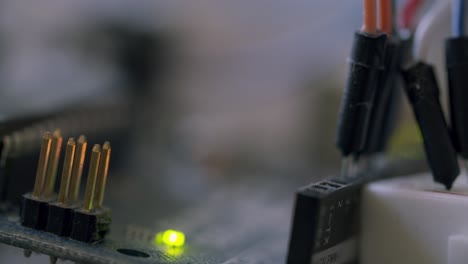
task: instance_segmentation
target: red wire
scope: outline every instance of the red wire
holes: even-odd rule
[[[409,29],[413,27],[414,21],[415,18],[418,10],[420,8],[424,1],[422,0],[408,0],[404,7],[402,11],[401,26],[406,29]]]

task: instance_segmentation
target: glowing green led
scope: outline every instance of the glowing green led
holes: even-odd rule
[[[162,245],[163,243],[163,232],[160,232],[156,234],[155,239],[155,243],[158,245]]]
[[[167,246],[174,247],[182,247],[185,243],[185,234],[179,231],[169,229],[169,230],[162,232],[156,234],[155,239],[156,244],[163,244]]]
[[[171,256],[176,257],[181,256],[184,252],[184,247],[168,247],[163,251],[167,254]]]
[[[181,232],[174,230],[166,230],[163,234],[163,243],[169,246],[173,246],[180,247],[184,245],[185,241],[185,235]]]

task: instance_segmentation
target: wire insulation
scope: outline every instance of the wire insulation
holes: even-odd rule
[[[398,28],[397,24],[398,20],[397,15],[398,15],[397,8],[397,0],[392,0],[392,21],[393,35],[397,35],[398,33]]]
[[[414,23],[417,13],[422,5],[424,1],[422,0],[408,0],[404,6],[402,10],[401,25],[402,28],[407,29],[411,29],[414,27]]]
[[[458,37],[463,36],[465,33],[464,27],[465,5],[465,0],[452,0],[452,32],[453,36]]]
[[[376,0],[364,0],[363,3],[363,22],[362,31],[366,33],[374,35],[377,31],[377,27],[376,6]]]
[[[379,22],[380,30],[385,33],[389,36],[393,35],[392,34],[393,28],[392,20],[393,22],[392,15],[393,12],[392,7],[392,0],[380,0],[379,7]]]
[[[441,24],[443,17],[450,17],[450,1],[443,0],[445,1],[436,1],[427,13],[423,17],[420,22],[417,28],[414,36],[413,49],[413,59],[418,60],[424,61],[428,54],[429,48],[431,44],[430,37],[431,39],[431,32],[435,26]]]

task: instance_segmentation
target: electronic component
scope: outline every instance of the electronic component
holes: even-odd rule
[[[402,61],[405,60],[406,41],[401,41],[399,34],[397,34],[395,22],[393,18],[395,11],[391,1],[384,0],[379,2],[379,23],[380,31],[386,34],[388,39],[386,45],[383,64],[385,66],[380,71],[369,123],[369,129],[364,149],[358,154],[374,158],[381,158],[386,149],[386,146],[393,131],[396,123],[400,99],[400,69]]]
[[[192,162],[184,147],[170,148],[170,157],[160,156],[163,164],[153,167],[129,166],[112,185],[112,197],[126,201],[113,216],[115,221],[110,235],[111,211],[103,203],[111,151],[110,144],[93,145],[88,163],[84,167],[87,142],[101,142],[94,133],[105,137],[123,124],[119,121],[120,113],[107,110],[99,111],[46,115],[6,130],[2,127],[1,162],[0,242],[25,249],[26,257],[33,252],[50,255],[50,262],[55,263],[58,258],[78,263],[168,263],[191,264],[280,263],[285,261],[288,218],[290,214],[290,192],[303,178],[292,178],[287,183],[275,167],[268,180],[252,181],[251,177],[237,177],[222,186],[214,186],[213,180],[201,178],[203,171]],[[463,152],[463,143],[452,142],[441,104],[434,70],[420,55],[410,59],[406,53],[411,42],[401,41],[393,13],[391,0],[379,0],[380,13],[376,15],[376,0],[364,0],[364,24],[361,30],[355,33],[347,84],[341,106],[336,142],[344,158],[360,170],[347,170],[339,177],[319,181],[297,190],[287,258],[288,263],[336,264],[343,263],[465,263],[467,256],[468,237],[464,233],[463,218],[455,216],[466,208],[466,186],[454,183],[459,172],[456,150]],[[406,90],[421,130],[428,159],[436,181],[454,190],[449,192],[433,182],[428,174],[391,181],[380,181],[396,164],[376,163],[383,155],[394,124],[402,65],[415,65],[404,72]],[[124,97],[130,101],[132,121],[140,118],[141,103],[155,103],[145,100],[152,90],[154,39],[149,35],[124,31],[116,33],[114,40],[122,38],[125,42],[115,46],[123,87],[133,87]],[[465,69],[461,35],[447,41],[447,64],[451,94],[452,124],[459,137],[464,134],[462,76]],[[13,191],[11,186],[30,187],[24,182],[32,182],[33,173],[20,173],[11,169],[14,165],[28,169],[31,162],[22,158],[35,158],[41,136],[42,144],[33,193],[24,195],[20,218],[15,202],[24,192]],[[408,1],[403,26],[411,31],[420,1]],[[133,152],[132,161],[153,163],[156,155],[147,155],[147,141],[142,141],[143,151]],[[58,196],[54,191],[63,137],[67,138],[61,173]],[[415,50],[427,53],[427,38],[416,33]],[[84,199],[79,198],[83,170],[87,171]],[[126,227],[144,225],[143,231],[125,233]],[[147,180],[153,175],[163,176],[156,185]],[[321,167],[314,167],[314,178],[321,176]],[[89,138],[81,136],[76,140],[68,137],[86,132]],[[463,24],[457,24],[457,30],[463,34]],[[405,168],[413,168],[414,163],[405,163]],[[42,132],[60,128],[52,134]],[[134,131],[139,131],[142,126],[136,125]],[[111,124],[104,122],[110,116]],[[117,138],[127,140],[118,133]],[[212,199],[205,199],[210,194]]]
[[[185,235],[183,232],[175,230],[170,229],[163,232],[160,232],[156,234],[155,238],[155,242],[156,244],[165,245],[169,247],[180,247],[184,246],[185,242]]]
[[[380,107],[384,107],[387,100],[385,92],[386,85],[381,79],[386,79],[386,76],[390,69],[385,69],[386,63],[385,59],[390,59],[385,52],[386,48],[387,36],[391,34],[392,28],[391,15],[392,17],[392,7],[390,1],[383,1],[380,4],[380,24],[382,31],[378,31],[376,17],[376,1],[366,0],[364,3],[364,20],[362,29],[354,34],[354,39],[351,54],[349,61],[350,65],[344,93],[342,99],[338,119],[335,142],[343,157],[342,172],[342,176],[346,177],[356,173],[353,169],[361,154],[365,152],[371,152],[374,147],[382,140],[380,134],[376,135],[371,132],[379,133],[377,131],[382,125],[384,118],[380,116]],[[377,112],[373,109],[376,98],[377,93],[379,106]],[[348,156],[352,155],[352,159]],[[378,137],[376,140],[374,136]]]
[[[446,40],[445,45],[446,66],[449,92],[449,102],[453,144],[457,152],[466,160],[468,157],[468,138],[467,134],[468,128],[467,124],[468,118],[468,109],[465,105],[465,100],[468,94],[465,90],[468,79],[466,75],[468,68],[467,64],[468,62],[468,39],[465,35],[465,18],[464,20],[465,5],[464,0],[453,1],[452,20],[452,36]]]
[[[103,202],[111,152],[110,142],[105,142],[101,150],[101,145],[93,145],[84,199],[81,205],[78,200],[79,188],[87,142],[84,136],[79,136],[78,145],[72,137],[67,142],[60,188],[58,198],[53,191],[55,176],[59,157],[62,138],[57,130],[52,138],[49,132],[44,134],[35,186],[32,194],[24,194],[23,207],[21,213],[21,221],[23,226],[46,231],[60,236],[69,237],[75,240],[88,243],[95,242],[103,239],[108,232],[111,221],[110,209],[103,206]],[[50,151],[52,145],[54,151]]]
[[[447,40],[445,44],[445,48],[448,84],[449,89],[450,109],[451,125],[453,137],[453,142],[456,149],[464,159],[468,159],[468,106],[466,103],[466,98],[468,98],[468,92],[466,88],[468,81],[468,37],[454,37]]]
[[[47,172],[51,146],[52,141],[52,137],[50,133],[45,133],[43,137],[39,159],[38,164],[36,177],[33,191],[32,193],[28,193],[23,196],[23,200],[21,212],[21,221],[23,226],[41,230],[44,229],[47,223],[48,207],[49,202],[53,201],[54,197],[50,196],[45,196],[45,188],[44,183],[51,180],[46,180]]]
[[[362,151],[366,142],[369,123],[374,96],[378,80],[378,76],[383,68],[383,63],[386,39],[386,35],[379,35],[373,36],[360,32],[356,32],[354,36],[353,48],[350,59],[350,68],[346,88],[342,99],[336,137],[336,144],[341,151],[343,156],[347,157],[352,153],[358,153]]]
[[[69,196],[70,184],[76,145],[74,139],[70,138],[67,143],[62,176],[58,198],[56,202],[49,203],[48,215],[47,222],[46,231],[60,236],[69,236],[71,232],[71,228],[70,224],[73,219],[73,210],[77,205],[72,203],[71,205],[68,200]]]
[[[432,66],[421,62],[404,71],[405,86],[407,94],[417,120],[423,139],[428,162],[433,174],[434,180],[442,184],[449,190],[459,173],[459,168],[456,153],[453,146],[449,132],[442,110],[439,99],[439,90],[437,82]]]
[[[399,98],[398,82],[400,77],[401,50],[401,46],[399,41],[391,39],[387,43],[385,59],[385,69],[381,70],[378,88],[376,91],[369,127],[368,138],[366,142],[365,148],[362,152],[362,154],[370,155],[384,152],[388,141],[392,132],[396,117]]]
[[[0,129],[2,134],[0,145],[0,201],[18,205],[22,203],[21,197],[25,193],[30,191],[30,187],[24,182],[31,182],[32,176],[35,172],[35,167],[28,164],[36,164],[38,157],[36,153],[40,145],[41,139],[45,131],[53,131],[59,127],[61,135],[67,138],[71,136],[85,133],[90,141],[99,142],[111,139],[114,146],[119,146],[131,143],[122,140],[123,136],[127,135],[130,122],[130,108],[128,103],[109,102],[104,104],[76,106],[72,108],[62,110],[55,113],[49,113],[30,118],[12,119],[4,120]],[[71,187],[77,198],[76,187],[72,180]],[[76,155],[75,159],[83,156]],[[80,147],[78,143],[77,150],[78,152]],[[113,163],[114,166],[119,163]]]
[[[58,198],[56,202],[49,203],[48,223],[47,224],[46,231],[60,236],[68,236],[71,234],[73,217],[73,211],[79,207],[79,203],[78,198],[83,166],[87,144],[85,136],[81,135],[76,143],[75,142],[74,138],[70,138],[67,144],[59,193]]]
[[[111,150],[110,145],[107,141],[103,146],[101,154],[101,148],[98,144],[93,147],[85,193],[83,204],[81,208],[74,210],[72,229],[70,237],[75,240],[89,243],[98,241],[103,239],[105,235],[109,230],[110,222],[111,222],[110,211],[108,208],[103,207],[103,198]]]
[[[297,192],[287,262],[292,263],[362,263],[357,261],[364,255],[364,263],[382,263],[400,263],[399,258],[419,249],[413,245],[400,247],[398,254],[391,250],[393,244],[399,244],[398,240],[408,235],[387,234],[388,225],[398,228],[400,214],[391,212],[381,218],[378,205],[372,204],[371,213],[366,212],[368,204],[375,203],[374,198],[366,198],[368,203],[361,204],[361,188],[377,177],[367,178],[360,172],[350,175],[345,168],[341,178],[322,181],[302,188]],[[390,36],[385,49],[385,39],[380,53],[375,53],[375,46],[368,46],[365,53],[367,61],[358,64],[366,70],[355,67],[356,58],[351,57],[351,69],[348,76],[348,82],[341,106],[336,139],[337,146],[345,157],[353,155],[355,160],[361,155],[372,155],[384,150],[385,143],[388,139],[392,94],[395,88],[401,64],[410,61],[406,53],[411,37],[407,38],[401,47],[397,37],[391,38],[392,33],[391,12],[384,12],[392,9],[390,1],[381,0],[380,5],[380,30]],[[423,137],[425,150],[435,181],[443,184],[449,190],[459,174],[457,158],[439,99],[440,93],[434,71],[431,65],[425,64],[419,55],[424,54],[427,50],[418,46],[414,57],[417,62],[403,72],[405,89]],[[363,32],[369,36],[379,36],[375,21],[375,1],[364,0],[364,19]],[[404,263],[443,263],[440,258],[427,257],[428,261],[419,254],[418,258],[411,257]],[[409,210],[412,201],[405,196],[402,208],[409,209],[404,212],[411,216],[414,223],[418,222],[414,213]],[[426,28],[417,34],[417,45],[426,37]],[[414,7],[420,4],[413,0],[407,14],[414,14]],[[456,58],[450,58],[450,62],[465,61],[464,54]],[[363,228],[366,238],[362,241],[358,241],[359,233]],[[366,210],[364,214],[366,219],[360,220],[362,204]],[[457,245],[466,245],[466,239],[458,239]],[[388,236],[392,236],[392,242],[380,243]],[[406,26],[410,28],[411,18],[405,17]],[[385,64],[385,70],[382,65],[368,63],[373,60]],[[359,43],[355,41],[353,45],[353,56]],[[459,74],[459,84],[463,84],[461,68]],[[413,239],[407,239],[406,244],[414,243]],[[462,255],[458,249],[457,260]],[[433,21],[429,21],[425,26],[432,25]],[[378,224],[374,224],[374,218],[378,220]],[[397,232],[405,232],[404,227]],[[396,194],[392,199],[399,200]],[[441,187],[430,186],[436,190]],[[394,257],[386,258],[389,253]],[[356,33],[355,40],[360,36]],[[426,230],[425,235],[432,231]],[[439,9],[445,10],[445,5]],[[439,242],[439,252],[442,247]]]
[[[356,181],[349,178],[347,183],[340,179],[333,179],[321,181],[302,188],[297,191],[287,260],[287,264],[332,263],[351,263],[357,260],[357,238],[359,222],[359,212],[361,180]]]

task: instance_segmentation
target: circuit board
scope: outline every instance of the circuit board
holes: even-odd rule
[[[113,222],[110,236],[102,242],[91,244],[83,243],[21,226],[17,210],[6,212],[0,218],[0,242],[27,250],[79,263],[205,263],[284,263],[287,248],[291,209],[293,196],[288,197],[295,189],[294,185],[280,189],[276,182],[259,191],[256,184],[223,189],[219,188],[203,195],[202,203],[185,204],[183,210],[174,210],[181,207],[175,203],[156,202],[153,206],[155,210],[142,210],[142,208],[126,209],[126,205],[118,206],[119,199],[113,195],[119,196],[115,185],[125,184],[127,179],[122,177],[109,186],[109,200],[115,202],[109,206],[113,208]],[[186,237],[186,244],[180,248],[165,247],[155,243],[155,233],[171,228],[183,231]],[[157,200],[158,195],[153,192],[153,197],[147,196],[149,200]],[[161,204],[167,205],[159,211]],[[129,204],[135,202],[127,198]]]
[[[115,180],[111,181],[109,187],[109,205],[113,210],[113,220],[110,236],[102,242],[91,244],[79,242],[23,227],[19,224],[18,211],[11,211],[0,216],[0,242],[34,252],[80,263],[142,263],[241,264],[284,263],[286,259],[291,225],[291,216],[295,191],[300,184],[307,181],[306,175],[292,180],[284,180],[286,176],[270,174],[269,181],[264,181],[266,173],[261,174],[247,175],[238,179],[236,183],[217,183],[210,187],[191,187],[191,193],[185,192],[186,184],[175,185],[174,189],[165,190],[156,188],[141,181],[136,183],[130,178],[115,174]],[[187,240],[183,247],[175,248],[162,246],[155,243],[155,234],[166,229],[174,229],[183,231]],[[420,170],[422,166],[418,162],[417,166],[404,164],[400,167],[396,166],[386,171],[387,176],[410,171]],[[155,201],[144,206],[133,206],[142,202],[135,196],[128,195],[136,190],[147,193],[144,200]],[[177,182],[177,177],[181,177],[178,170],[168,177]],[[189,199],[195,192],[199,199]],[[324,178],[324,174],[317,173],[317,178]],[[32,254],[31,261],[38,255]],[[126,190],[122,192],[122,186],[126,186]]]

